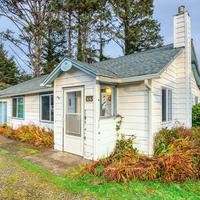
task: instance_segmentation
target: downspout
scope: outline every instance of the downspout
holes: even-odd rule
[[[148,137],[149,135],[148,140],[148,155],[151,156],[153,155],[153,138],[154,138],[152,130],[152,81],[150,80],[145,80],[144,82],[145,86],[148,90],[148,133],[149,131]]]

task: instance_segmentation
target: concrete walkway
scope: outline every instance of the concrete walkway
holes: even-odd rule
[[[0,150],[5,150],[17,156],[26,160],[28,160],[41,166],[58,175],[62,175],[67,171],[73,168],[75,168],[87,163],[89,161],[79,156],[71,154],[70,153],[57,151],[52,149],[40,148],[33,147],[17,141],[11,140],[2,136],[0,136]]]

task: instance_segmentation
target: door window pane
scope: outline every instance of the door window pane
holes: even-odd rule
[[[81,91],[75,91],[73,92],[67,92],[67,96],[66,103],[67,106],[66,111],[66,123],[65,125],[66,129],[66,133],[67,135],[71,135],[80,137],[81,135]]]
[[[77,91],[75,92],[71,92],[67,93],[67,102],[68,106],[67,111],[69,113],[81,113],[81,91]]]

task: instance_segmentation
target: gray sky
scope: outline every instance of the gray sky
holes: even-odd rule
[[[194,42],[195,47],[199,62],[200,62],[200,0],[154,0],[155,9],[154,12],[154,18],[158,20],[158,21],[161,25],[161,34],[164,38],[164,44],[168,44],[173,42],[173,17],[177,12],[179,6],[181,5],[185,5],[186,9],[189,13],[191,17],[192,35]],[[106,47],[105,52],[108,55],[112,57],[117,57],[121,55],[122,55],[121,49],[114,43],[110,43],[110,45]],[[0,31],[5,30],[8,28],[15,31],[14,27],[11,22],[4,18],[0,18]],[[7,50],[8,50],[10,55],[13,55],[13,51],[11,50],[10,46],[14,48],[13,46],[7,42],[6,42],[5,46]],[[23,54],[18,51],[16,48],[15,50],[19,55],[19,56],[23,58]]]

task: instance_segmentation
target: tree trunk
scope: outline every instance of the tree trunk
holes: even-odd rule
[[[68,15],[68,43],[67,56],[71,58],[72,56],[72,37],[71,39],[72,35],[72,29],[71,24],[72,20],[71,16],[72,14],[71,10],[69,10]]]

